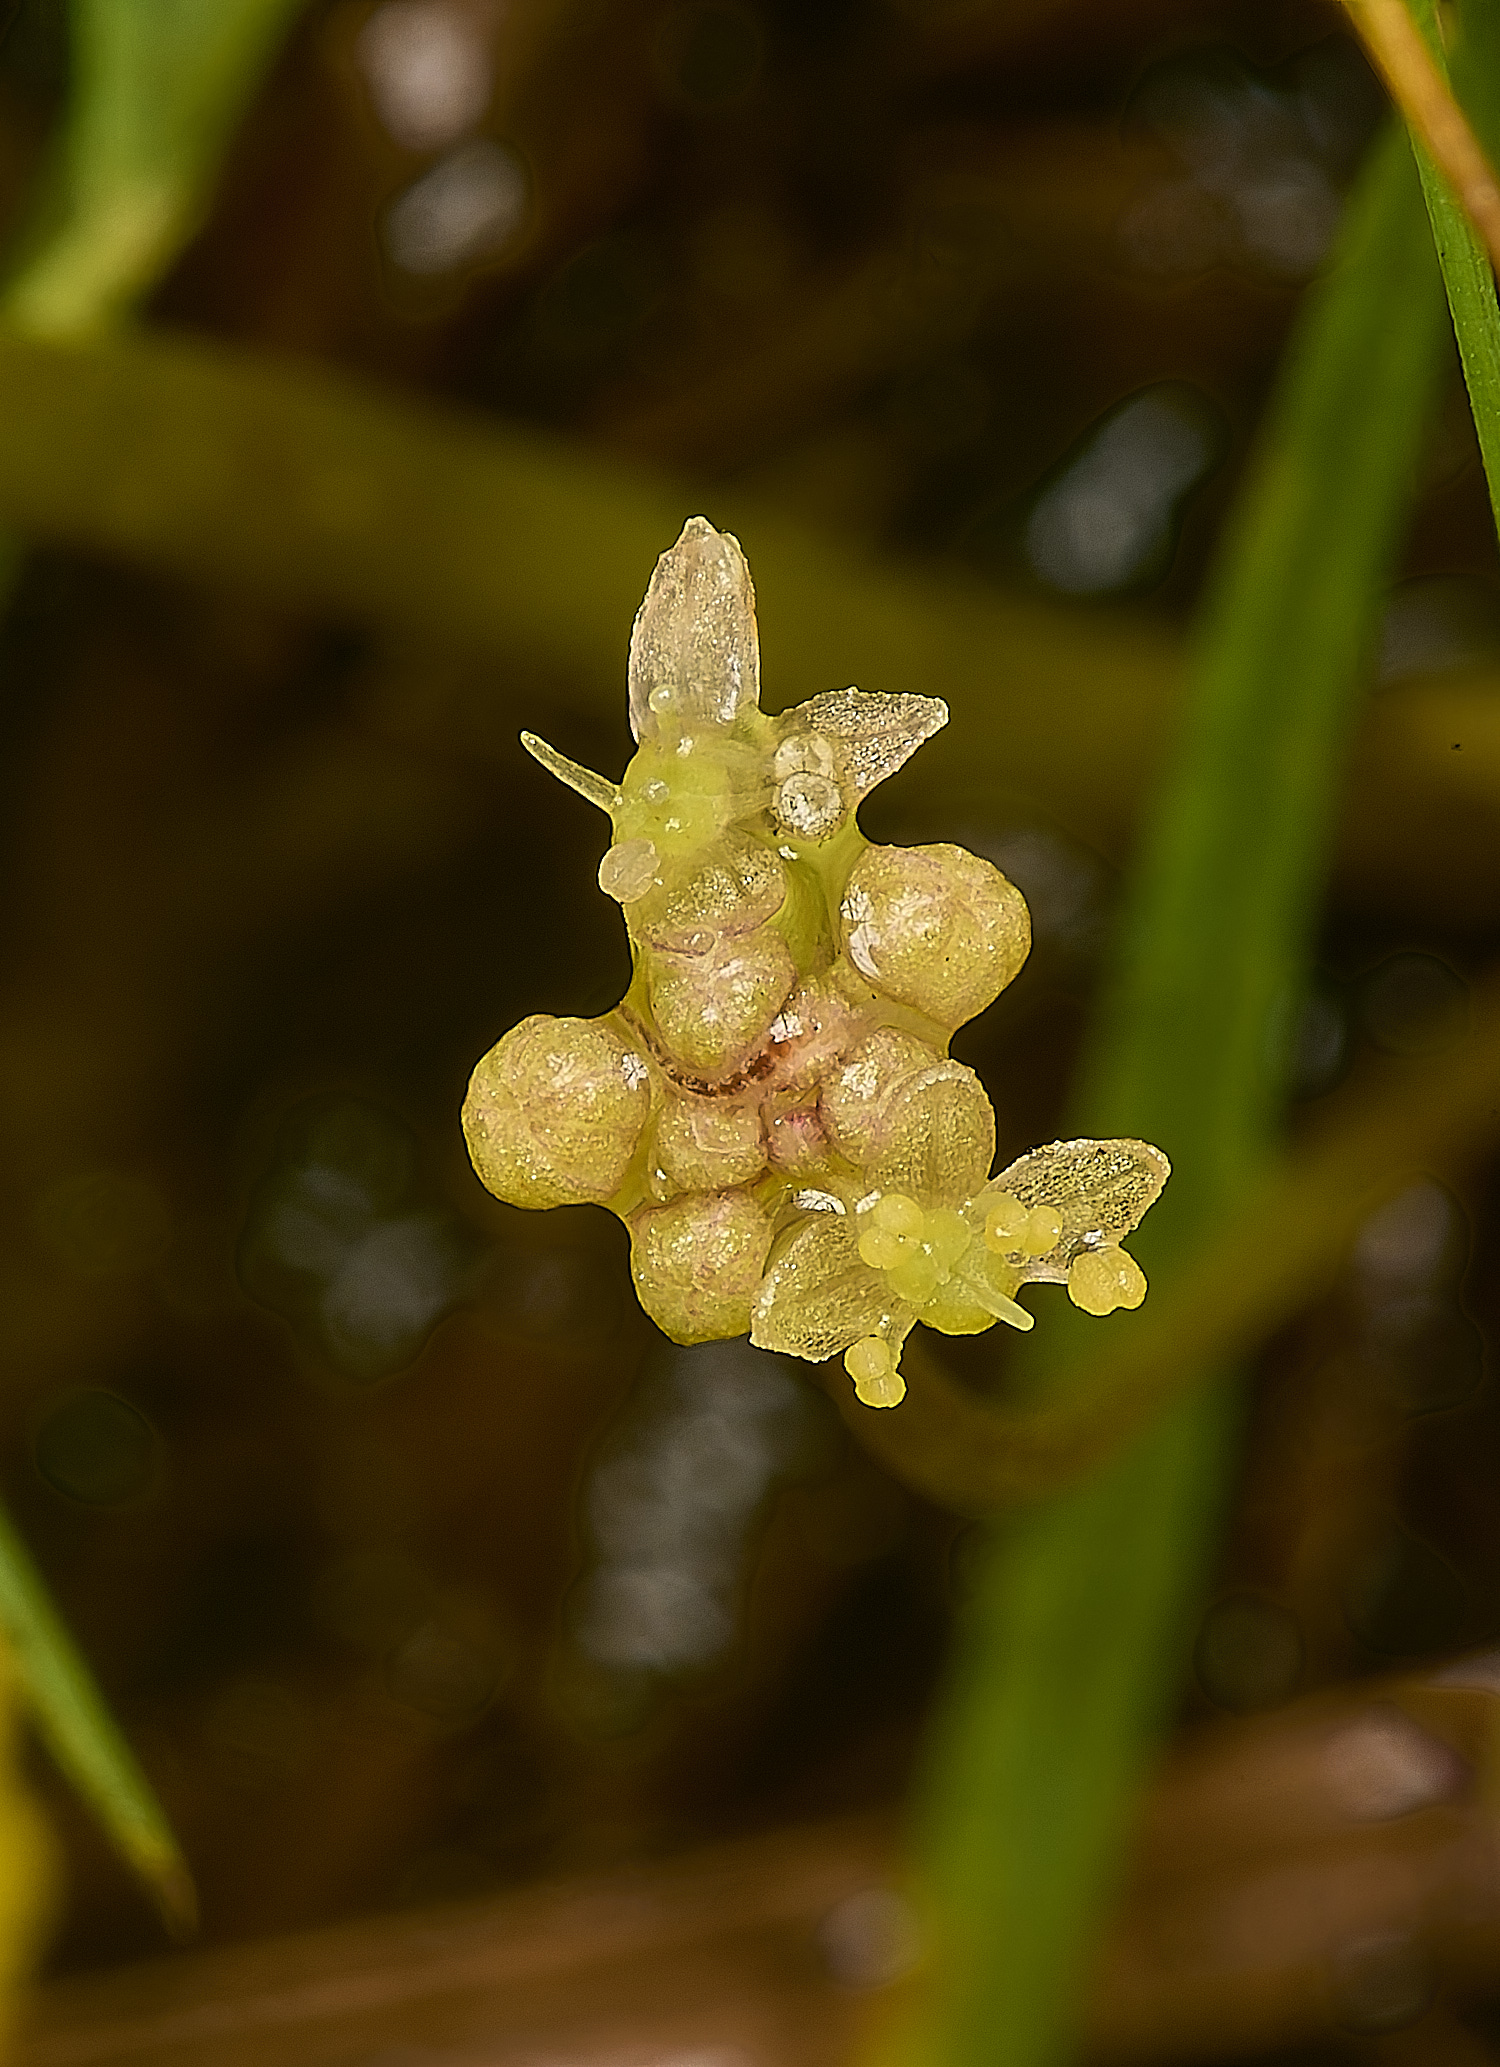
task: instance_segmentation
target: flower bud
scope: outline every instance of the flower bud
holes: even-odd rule
[[[665,1100],[656,1126],[654,1160],[670,1183],[681,1191],[713,1191],[747,1183],[759,1175],[767,1161],[759,1114],[755,1107],[698,1097],[674,1089]]]
[[[711,1079],[722,1077],[764,1036],[796,983],[796,968],[780,935],[768,929],[744,941],[710,939],[706,952],[691,954],[654,953],[648,965],[652,1010],[666,1050],[673,1059]]]
[[[610,1198],[623,1182],[650,1108],[648,1066],[606,1022],[535,1015],[515,1026],[482,1058],[472,1075],[462,1117],[472,1162],[486,1188],[513,1205],[536,1208]]]
[[[742,549],[733,534],[719,533],[701,516],[689,519],[673,547],[659,558],[632,630],[629,659],[629,707],[632,733],[640,741],[696,723],[730,726],[742,712],[756,710],[759,691],[759,651],[753,586]]]
[[[757,930],[777,914],[785,900],[787,881],[783,864],[777,854],[743,836],[732,835],[718,841],[684,878],[644,895],[630,914],[632,930],[640,941],[672,951],[685,952],[695,937],[706,932],[718,936],[737,936]]]
[[[871,1180],[886,1189],[907,1193],[925,1204],[967,1199],[984,1181],[995,1151],[995,1120],[989,1101],[974,1072],[897,1029],[884,1027],[867,1038],[824,1088],[820,1109],[835,1148]]]
[[[772,1234],[772,1221],[749,1192],[731,1190],[683,1197],[663,1206],[641,1210],[631,1220],[631,1267],[641,1305],[664,1333],[679,1343],[693,1343],[741,1335],[750,1328],[752,1300],[758,1290]]]
[[[844,948],[853,964],[879,991],[954,1029],[986,1007],[1019,971],[1030,949],[1030,918],[1022,895],[989,863],[952,844],[912,848],[870,847],[851,871],[841,909]]]
[[[804,839],[821,839],[833,832],[845,814],[846,804],[839,785],[834,755],[830,743],[817,733],[794,733],[781,740],[772,761],[773,781],[772,811],[779,828]]]

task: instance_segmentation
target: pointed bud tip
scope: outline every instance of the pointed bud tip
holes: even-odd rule
[[[632,631],[629,671],[629,710],[633,734],[638,740],[652,738],[665,726],[668,732],[688,730],[703,724],[730,725],[742,709],[756,707],[759,699],[759,660],[753,584],[739,540],[699,516],[688,520],[674,545],[658,559]]]

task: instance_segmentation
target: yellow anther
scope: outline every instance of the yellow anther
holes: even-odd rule
[[[1057,1213],[1048,1207],[1038,1206],[1030,1212],[1016,1245],[1022,1254],[1037,1256],[1046,1254],[1056,1246],[1062,1235],[1062,1223]]]
[[[887,1342],[879,1336],[868,1336],[857,1341],[845,1351],[844,1364],[854,1382],[856,1395],[864,1405],[876,1408],[895,1407],[905,1397],[906,1386]]]
[[[1120,1247],[1107,1246],[1096,1250],[1082,1252],[1071,1264],[1067,1282],[1069,1295],[1073,1303],[1087,1313],[1101,1317],[1119,1308],[1135,1309],[1143,1302],[1147,1288],[1146,1276],[1134,1259]]]
[[[856,1384],[869,1383],[887,1375],[892,1367],[892,1359],[888,1345],[883,1338],[873,1335],[858,1340],[846,1350],[844,1360],[846,1368]]]
[[[1030,1218],[1027,1209],[1011,1194],[1001,1194],[990,1205],[985,1220],[985,1239],[987,1247],[994,1253],[1003,1254],[1012,1253],[1017,1249],[1020,1237]]]
[[[947,1273],[925,1248],[913,1246],[906,1257],[895,1267],[887,1271],[887,1279],[891,1289],[898,1297],[918,1306],[927,1301],[946,1279]]]
[[[920,1237],[923,1233],[927,1216],[916,1200],[900,1192],[887,1192],[879,1199],[872,1209],[871,1216],[877,1226],[895,1235]]]
[[[908,1245],[900,1235],[878,1226],[867,1228],[859,1239],[858,1250],[861,1260],[873,1269],[888,1270],[901,1263],[907,1253]]]
[[[944,1272],[950,1271],[969,1249],[972,1239],[971,1229],[962,1215],[951,1208],[932,1208],[926,1214],[922,1239]]]

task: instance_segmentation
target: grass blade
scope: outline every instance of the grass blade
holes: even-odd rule
[[[74,82],[49,183],[26,249],[0,302],[0,313],[13,328],[51,337],[77,337],[112,322],[155,284],[200,225],[229,138],[300,0],[74,0],[71,23]],[[189,1933],[197,1916],[194,1886],[167,1820],[12,1526],[0,1511],[0,1618],[14,1646],[18,1679],[52,1755],[101,1822],[119,1852],[150,1886],[174,1935]],[[0,597],[8,591],[19,555],[15,540],[0,535]]]
[[[1490,258],[1482,239],[1419,138],[1413,140],[1432,231],[1448,299],[1497,527],[1500,523],[1500,310]],[[1466,101],[1472,98],[1491,120],[1480,125],[1493,131],[1500,106],[1500,82],[1471,45],[1474,35],[1493,43],[1497,10],[1493,0],[1470,0],[1462,18],[1467,40],[1460,45],[1459,74]],[[1411,0],[1412,11],[1443,79],[1449,74],[1433,0]]]
[[[1250,1185],[1274,1131],[1281,1093],[1278,1054],[1305,961],[1355,694],[1442,360],[1443,302],[1405,138],[1386,138],[1361,182],[1334,270],[1309,299],[1208,603],[1183,737],[1139,871],[1120,947],[1121,968],[1072,1119],[1081,1131],[1143,1133],[1172,1155],[1176,1173],[1139,1252],[1167,1282]],[[1175,1694],[1238,1413],[1231,1388],[1218,1381],[1177,1402],[1096,1477],[1014,1522],[997,1541],[965,1618],[950,1692],[933,1737],[920,1833],[919,1878],[938,1959],[919,2022],[894,2035],[898,2057],[966,2067],[1047,2067],[1071,2051],[1083,1967],[1150,1745]],[[1088,1355],[1090,1323],[1060,1320],[1035,1334],[1048,1365],[1031,1376],[1060,1387],[1066,1361]]]
[[[18,1683],[45,1743],[63,1772],[96,1814],[116,1849],[153,1891],[169,1929],[178,1937],[190,1933],[196,1921],[196,1895],[187,1867],[163,1811],[59,1615],[25,1547],[7,1516],[0,1510],[0,1623],[9,1639]]]
[[[1453,96],[1433,8],[1419,4],[1415,12],[1425,17],[1419,27],[1408,0],[1346,0],[1346,5],[1375,64],[1423,151],[1437,168],[1495,260],[1500,260],[1500,182],[1464,111]]]

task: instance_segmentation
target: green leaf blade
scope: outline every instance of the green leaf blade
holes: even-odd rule
[[[1208,599],[1184,729],[1129,900],[1115,983],[1105,1002],[1069,1131],[1140,1134],[1168,1152],[1175,1174],[1138,1247],[1157,1276],[1186,1271],[1204,1234],[1244,1195],[1272,1139],[1283,1095],[1285,1028],[1306,965],[1349,728],[1442,360],[1442,301],[1410,155],[1398,134],[1381,145],[1351,209],[1336,267],[1310,296]],[[918,1875],[939,1963],[923,2020],[899,2040],[901,2058],[964,2067],[1055,2067],[1077,2044],[1088,1950],[1117,1868],[1136,1792],[1179,1685],[1239,1420],[1237,1393],[1221,1377],[1179,1401],[1096,1477],[1011,1524],[995,1543],[965,1620],[953,1681],[928,1760]],[[1062,1390],[1100,1324],[1062,1314],[1033,1337],[1025,1361],[1032,1384]]]
[[[0,1623],[10,1639],[19,1685],[46,1745],[64,1774],[94,1811],[115,1848],[153,1892],[170,1931],[177,1936],[189,1935],[197,1923],[196,1895],[190,1873],[161,1806],[56,1609],[38,1571],[9,1518],[0,1509]]]

